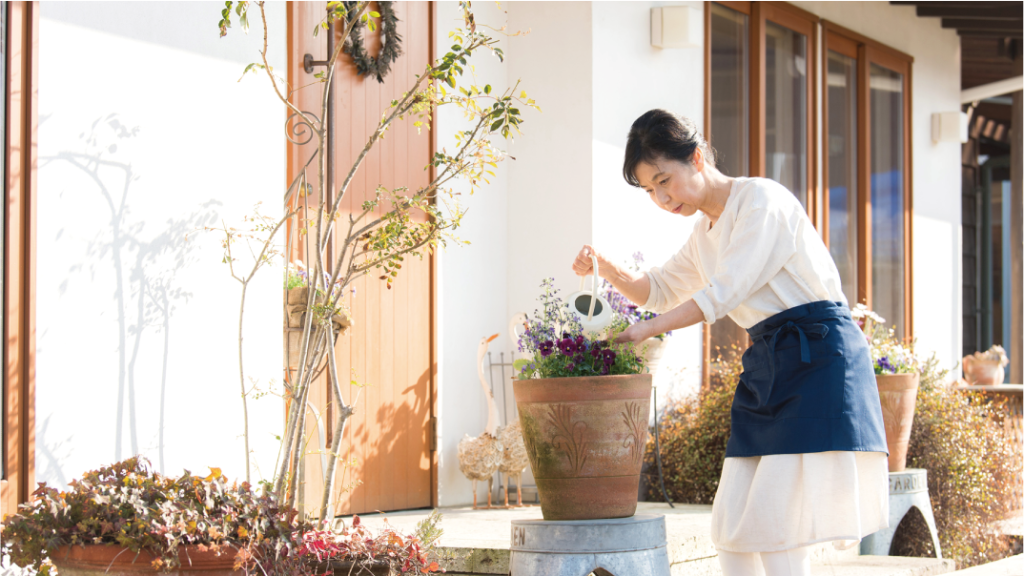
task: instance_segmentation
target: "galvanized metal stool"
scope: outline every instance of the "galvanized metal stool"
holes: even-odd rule
[[[510,567],[512,576],[586,576],[592,572],[602,576],[670,576],[665,519],[663,515],[636,515],[630,518],[572,521],[516,520],[512,521],[512,537]]]
[[[862,539],[860,549],[861,555],[889,555],[894,534],[900,522],[913,507],[918,508],[925,520],[938,558],[942,558],[934,517],[929,497],[927,483],[927,471],[923,469],[907,469],[901,472],[889,472],[889,527]]]

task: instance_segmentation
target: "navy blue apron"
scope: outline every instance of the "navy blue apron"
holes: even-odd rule
[[[881,408],[873,367],[864,333],[852,320],[849,308],[840,302],[820,301],[794,307],[769,318],[748,329],[753,344],[742,356],[743,369],[731,409],[731,435],[725,457],[739,457],[836,451],[867,451],[887,453]]]

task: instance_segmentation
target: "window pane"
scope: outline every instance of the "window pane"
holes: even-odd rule
[[[709,142],[716,149],[718,169],[728,176],[749,176],[749,33],[747,16],[718,4],[711,4],[711,116]],[[721,353],[728,357],[736,350],[731,347],[746,348],[747,333],[730,318],[724,317],[710,326],[712,347],[708,356],[713,359]]]
[[[765,143],[766,176],[779,182],[795,194],[806,208],[807,138],[807,37],[768,21],[766,25],[766,56],[765,91],[766,96]]]
[[[711,4],[711,127],[710,142],[717,152],[719,170],[730,176],[745,176],[749,174],[749,144],[748,121],[749,117],[748,86],[749,79],[748,64],[748,19],[746,15],[717,4]]]
[[[856,60],[829,50],[827,68],[828,150],[829,224],[829,249],[838,269],[842,282],[842,290],[851,304],[857,301],[857,177],[856,82]]]
[[[871,180],[872,308],[894,326],[899,336],[905,335],[903,297],[904,293],[903,158],[904,135],[903,130],[903,78],[900,74],[873,64],[870,68],[870,148]]]

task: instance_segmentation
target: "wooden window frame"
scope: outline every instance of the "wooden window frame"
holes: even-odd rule
[[[857,201],[858,205],[857,240],[857,301],[872,307],[871,248],[870,235],[871,227],[870,152],[870,65],[874,64],[901,74],[904,80],[903,115],[903,188],[904,316],[901,320],[906,340],[913,338],[913,262],[912,113],[912,79],[913,57],[827,20],[822,20],[822,36],[821,59],[826,63],[829,50],[854,58],[857,63]],[[827,73],[823,73],[820,85],[822,92],[822,207],[822,233],[827,246],[829,240],[828,148]]]
[[[7,11],[7,38],[5,90],[6,137],[4,143],[5,168],[3,226],[3,330],[4,334],[2,392],[4,396],[3,435],[4,476],[0,482],[0,516],[15,512],[18,504],[29,501],[34,488],[35,390],[35,271],[36,245],[35,241],[38,105],[38,45],[39,3],[18,1],[5,3]]]
[[[806,210],[813,221],[817,222],[817,157],[816,150],[818,91],[817,71],[818,61],[818,24],[820,19],[814,14],[783,2],[755,2],[751,4],[750,27],[751,37],[750,78],[751,94],[756,96],[756,105],[752,102],[750,108],[751,115],[750,124],[751,135],[750,168],[751,176],[766,176],[766,29],[768,21],[803,35],[807,37],[806,135],[807,173],[804,193],[807,200]]]
[[[823,186],[818,179],[818,109],[820,84],[818,80],[819,40],[819,16],[784,2],[717,1],[716,3],[748,16],[749,75],[749,177],[764,177],[766,173],[766,29],[768,21],[807,36],[806,143],[807,165],[805,196],[807,200],[806,208],[809,216],[816,226],[821,222],[822,205],[820,200]],[[711,139],[711,7],[712,2],[707,0],[704,4],[704,135]],[[703,331],[702,387],[707,388],[710,382],[710,364],[711,330],[705,323]]]

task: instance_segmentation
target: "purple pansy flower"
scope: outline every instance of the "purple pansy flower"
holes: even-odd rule
[[[541,343],[538,348],[542,356],[545,357],[549,356],[553,351],[554,345],[552,341],[548,340]]]

